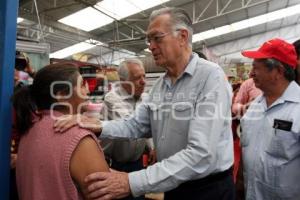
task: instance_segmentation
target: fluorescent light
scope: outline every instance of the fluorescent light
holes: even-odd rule
[[[70,15],[59,20],[58,21],[60,22],[76,28],[81,29],[85,31],[90,31],[110,23],[114,20],[91,7],[87,7],[87,8],[81,10]]]
[[[81,42],[63,49],[50,54],[50,58],[64,58],[77,53],[85,51],[94,47],[97,45],[99,45],[104,44],[100,42],[95,40],[87,40],[83,42]]]
[[[23,20],[24,22],[24,18],[18,17],[17,20],[17,24],[22,22]]]
[[[297,6],[294,6],[272,12],[255,17],[237,22],[232,24],[223,26],[213,29],[196,34],[193,35],[193,43],[199,41],[204,40],[222,35],[236,31],[252,27],[269,22],[287,17],[300,13],[300,5],[295,5]]]
[[[121,19],[129,16],[143,11],[166,2],[170,0],[150,0],[152,1],[146,0],[104,0],[96,4],[96,7],[100,10],[117,19]]]
[[[104,0],[94,5],[96,8],[118,20],[119,20],[132,15],[143,11],[148,9],[166,2],[171,0],[112,0]],[[108,24],[112,23],[113,19],[91,7],[86,8],[81,10],[63,18],[57,21],[86,31],[90,31]]]

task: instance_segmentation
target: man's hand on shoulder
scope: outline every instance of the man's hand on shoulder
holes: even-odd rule
[[[77,125],[77,121],[78,116],[76,115],[64,115],[59,117],[55,120],[54,127],[54,131],[57,132],[64,132],[70,128],[76,125]]]
[[[100,133],[102,129],[102,125],[101,121],[97,118],[93,117],[88,117],[84,115],[78,114],[76,115],[64,115],[56,119],[54,124],[54,128],[55,132],[64,132],[70,128],[76,125],[77,125],[83,128],[90,130],[95,133]]]
[[[102,121],[99,119],[95,117],[89,117],[84,115],[80,115],[80,118],[78,120],[78,124],[80,127],[88,129],[95,133],[98,137],[99,136],[102,130]]]

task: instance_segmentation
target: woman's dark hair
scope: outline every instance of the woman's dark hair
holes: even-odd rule
[[[38,71],[34,79],[33,84],[29,86],[25,86],[19,89],[14,93],[13,98],[13,104],[16,114],[16,127],[19,133],[22,134],[26,133],[33,124],[33,118],[37,110],[48,110],[52,107],[50,106],[57,101],[53,95],[57,95],[57,92],[61,92],[64,94],[69,94],[74,86],[76,86],[79,73],[78,68],[74,65],[70,63],[59,63],[46,66]],[[71,84],[72,88],[69,88]]]

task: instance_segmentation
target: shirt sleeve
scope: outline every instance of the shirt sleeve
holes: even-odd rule
[[[106,94],[104,101],[105,107],[104,115],[108,115],[107,116],[109,120],[113,119],[115,120],[127,117],[131,115],[131,113],[133,113],[134,108],[129,104],[124,103],[120,96],[113,92]]]
[[[148,99],[146,99],[136,107],[135,114],[131,117],[119,120],[104,121],[102,125],[103,125],[102,133],[101,133],[100,137],[107,138],[147,138],[151,137],[150,126],[149,109],[147,105],[147,103]]]
[[[232,112],[235,114],[237,114],[241,113],[242,106],[243,106],[248,103],[249,99],[248,89],[249,89],[247,82],[249,81],[245,81],[241,86],[234,100],[234,102],[232,106]]]
[[[195,113],[190,123],[187,147],[168,158],[151,166],[144,170],[129,173],[129,179],[131,191],[134,196],[138,196],[150,192],[162,192],[170,190],[182,183],[197,178],[202,178],[210,174],[228,169],[233,164],[233,149],[229,147],[227,152],[220,152],[224,155],[217,154],[217,149],[227,145],[232,145],[232,136],[230,127],[231,115],[231,98],[232,96],[228,82],[227,82],[223,73],[220,69],[211,72],[207,80],[196,105]],[[225,162],[219,163],[220,160],[224,161],[227,158]]]

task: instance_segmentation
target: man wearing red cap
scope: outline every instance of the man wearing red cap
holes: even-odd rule
[[[300,87],[293,81],[295,78],[294,70],[297,63],[297,56],[294,46],[281,39],[273,39],[266,42],[256,51],[243,51],[242,54],[246,57],[254,59],[251,73],[256,87],[262,90],[263,94],[255,99],[241,120],[242,129],[241,142],[243,153],[245,188],[247,200],[263,200],[280,199],[299,200],[300,196],[300,171],[299,169],[300,163]]]
[[[297,67],[295,71],[296,75],[296,79],[295,79],[298,84],[300,85],[300,39],[299,39],[292,44],[294,45],[297,55]]]

